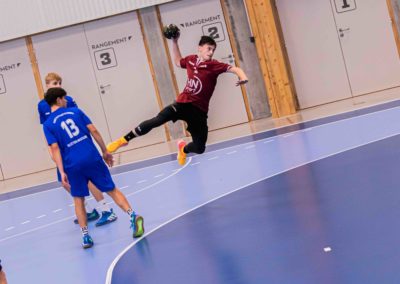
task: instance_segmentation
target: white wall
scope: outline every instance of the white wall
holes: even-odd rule
[[[0,45],[0,78],[1,82],[0,101],[0,131],[1,135],[0,144],[0,162],[3,174],[5,179],[11,178],[24,174],[36,172],[52,167],[53,165],[48,153],[37,112],[38,95],[25,42],[23,39],[18,39]]]
[[[174,0],[79,0],[0,0],[0,42],[46,31],[92,20],[127,12],[146,7],[173,1]]]

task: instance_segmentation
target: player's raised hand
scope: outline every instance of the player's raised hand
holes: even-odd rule
[[[246,80],[239,80],[236,82],[236,86],[244,85],[244,84],[248,83],[248,79],[244,79]]]
[[[172,40],[177,41],[180,36],[180,29],[174,24],[170,24],[165,26],[164,26],[162,31],[165,38],[170,39],[174,39]]]

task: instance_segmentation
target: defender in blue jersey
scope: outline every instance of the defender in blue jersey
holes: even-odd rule
[[[120,208],[129,214],[134,238],[142,236],[144,232],[144,222],[143,217],[135,214],[126,198],[120,190],[116,188],[105,162],[111,167],[113,164],[113,157],[106,149],[104,141],[96,128],[85,114],[78,108],[66,108],[67,102],[65,98],[66,94],[65,90],[61,88],[50,88],[47,92],[45,97],[46,101],[51,107],[51,114],[43,125],[43,129],[54,160],[60,172],[62,184],[66,187],[70,187],[71,193],[74,199],[76,215],[83,234],[83,247],[86,248],[93,246],[93,241],[88,232],[86,216],[84,205],[85,196],[89,196],[88,181],[92,182],[96,187],[110,196]],[[92,136],[102,151],[102,157],[99,153],[92,139]]]
[[[117,220],[117,216],[109,206],[104,198],[103,194],[91,183],[89,182],[88,186],[90,191],[99,205],[101,212],[101,216],[95,208],[92,208],[88,202],[85,202],[85,205],[87,213],[87,217],[88,221],[94,221],[98,219],[95,226],[101,226],[113,222]],[[38,110],[40,119],[40,123],[43,124],[51,114],[51,109],[48,103],[43,98],[38,104]],[[52,72],[52,73],[47,74],[45,78],[46,88],[47,89],[55,87],[61,87],[62,83],[62,77],[56,73]],[[66,95],[67,107],[77,107],[77,105],[73,98]],[[57,169],[57,179],[61,182],[59,171]],[[78,224],[77,218],[73,221]],[[70,192],[69,188],[64,188],[69,192]]]

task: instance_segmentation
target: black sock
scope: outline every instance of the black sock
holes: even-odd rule
[[[132,132],[134,131],[131,131],[126,135],[123,137],[127,140],[125,141],[129,141],[136,137],[134,133]]]

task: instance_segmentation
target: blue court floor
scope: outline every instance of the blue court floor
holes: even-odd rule
[[[96,245],[88,250],[81,249],[81,234],[78,226],[73,224],[74,215],[72,201],[62,189],[53,185],[44,185],[27,191],[29,195],[7,194],[0,196],[0,215],[8,217],[0,219],[0,256],[5,266],[9,283],[329,283],[400,283],[400,270],[396,268],[400,259],[398,214],[400,205],[400,122],[400,101],[239,138],[210,146],[204,154],[190,157],[183,168],[170,155],[114,169],[114,180],[126,195],[136,211],[145,217],[146,234],[142,239],[132,240],[127,214],[111,203],[119,218],[115,223],[97,228],[90,224],[89,229]]]

